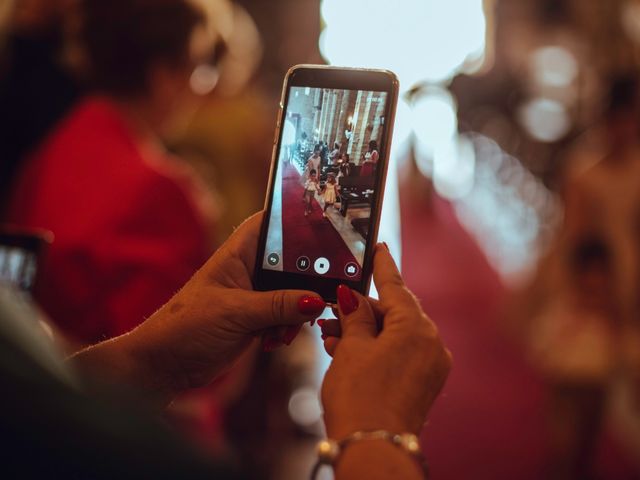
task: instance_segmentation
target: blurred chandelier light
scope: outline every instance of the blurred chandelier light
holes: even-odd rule
[[[530,60],[534,77],[539,85],[553,87],[568,87],[574,80],[578,73],[578,64],[576,59],[572,53],[565,48],[558,46],[547,46],[535,50],[531,55]]]
[[[216,66],[202,65],[195,70],[190,81],[191,87],[195,94],[206,95],[215,88],[218,95],[232,96],[242,91],[249,81],[257,68],[262,57],[262,44],[258,30],[253,20],[245,9],[241,6],[228,0],[187,0],[207,13],[208,22],[200,40],[206,44],[218,45],[224,45],[224,53],[217,61]]]
[[[319,401],[318,391],[312,387],[302,387],[297,390],[291,395],[288,406],[289,415],[296,424],[302,427],[309,428],[321,421],[322,417],[322,408]]]
[[[633,41],[640,44],[640,3],[634,0],[628,0],[621,9],[621,24],[626,35]]]
[[[431,87],[423,91],[414,101],[412,105],[412,120],[413,130],[419,142],[432,151],[447,147],[453,140],[457,134],[457,121],[455,101],[448,90],[438,87]]]
[[[389,69],[398,74],[401,91],[406,93],[418,87],[420,93],[411,101],[408,95],[402,96],[398,106],[393,152],[396,156],[407,139],[416,139],[417,164],[424,175],[438,175],[433,180],[447,198],[458,197],[461,192],[468,189],[469,175],[461,182],[458,176],[460,165],[465,164],[464,172],[473,172],[473,156],[465,155],[460,164],[457,154],[470,149],[461,148],[457,138],[456,105],[448,91],[436,85],[446,83],[459,72],[471,73],[482,65],[486,46],[486,22],[483,0],[404,0],[399,5],[385,0],[322,0],[321,12],[325,25],[320,38],[320,51],[330,64]],[[354,34],[353,18],[357,18],[362,31]],[[462,189],[445,186],[466,185]]]
[[[190,85],[193,92],[198,95],[206,95],[213,91],[219,80],[219,72],[214,66],[207,64],[201,64],[195,68],[190,78]]]
[[[483,7],[483,0],[403,0],[400,4],[383,0],[322,0],[321,13],[326,26],[321,35],[320,42],[320,51],[330,64],[390,69],[399,76],[402,90],[408,90],[422,82],[438,83],[447,81],[470,64],[477,66],[485,51],[485,33],[486,23]],[[353,19],[358,19],[359,32],[354,32]]]
[[[496,142],[480,134],[471,133],[460,135],[465,142],[464,148],[472,148],[474,156],[479,160],[473,163],[476,169],[474,183],[462,200],[453,202],[457,216],[466,229],[473,234],[487,256],[490,263],[502,276],[507,283],[517,283],[535,268],[536,261],[547,248],[559,221],[558,198],[514,157],[503,151]]]
[[[322,0],[321,12],[325,27],[320,36],[320,51],[329,64],[390,69],[398,75],[403,94],[398,105],[392,155],[401,159],[402,150],[412,145],[417,166],[423,175],[431,177],[437,194],[451,200],[459,220],[476,239],[491,263],[506,281],[514,280],[536,261],[544,246],[545,235],[552,229],[557,202],[544,185],[515,158],[507,154],[492,140],[478,134],[459,134],[455,101],[445,86],[457,73],[473,73],[482,67],[486,51],[486,21],[483,0],[405,0],[395,3],[384,0]],[[578,64],[573,54],[563,47],[552,45],[535,50],[529,61],[539,97],[524,105],[520,113],[520,120],[533,137],[546,142],[561,138],[570,128],[567,109],[559,100],[568,99],[578,74]],[[358,19],[359,31],[353,29],[353,19]]]
[[[520,108],[519,115],[519,119],[521,123],[530,135],[536,140],[543,142],[553,142],[558,140],[568,133],[571,123],[565,106],[559,102],[553,100],[542,98],[538,98],[529,101]]]

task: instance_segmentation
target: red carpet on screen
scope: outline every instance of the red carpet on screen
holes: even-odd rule
[[[296,262],[300,256],[306,256],[310,259],[312,267],[306,273],[311,273],[314,261],[320,257],[328,258],[331,262],[330,268],[325,277],[344,277],[344,270],[346,263],[357,262],[340,235],[328,219],[322,216],[322,209],[315,199],[312,203],[312,212],[306,217],[304,216],[303,189],[300,176],[296,169],[290,165],[286,165],[283,173],[282,188],[283,259],[283,264],[285,271],[297,271]]]

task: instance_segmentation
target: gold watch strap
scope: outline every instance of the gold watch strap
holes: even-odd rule
[[[419,463],[425,474],[426,479],[428,476],[428,468],[425,460],[420,448],[418,437],[411,433],[405,433],[397,434],[384,430],[377,430],[373,431],[358,431],[353,433],[339,441],[329,439],[321,440],[317,445],[317,451],[318,459],[312,471],[311,479],[314,480],[322,467],[326,465],[331,466],[335,464],[346,447],[353,443],[366,440],[381,440],[389,442],[408,453]]]

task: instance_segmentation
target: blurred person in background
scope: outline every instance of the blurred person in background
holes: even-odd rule
[[[11,195],[6,221],[21,226],[49,229],[56,237],[43,262],[41,284],[34,294],[45,310],[67,335],[87,344],[120,334],[135,326],[169,298],[214,248],[210,239],[212,203],[191,174],[165,151],[160,140],[163,128],[186,99],[188,79],[195,66],[206,59],[208,51],[198,36],[204,29],[207,17],[187,0],[135,0],[104,3],[98,0],[86,0],[79,3],[80,22],[79,35],[86,59],[91,92],[78,101],[41,147],[23,163]]]
[[[202,101],[191,115],[182,115],[171,125],[166,140],[169,148],[192,166],[211,190],[216,193],[216,201],[219,206],[215,232],[217,244],[223,242],[249,214],[262,208],[273,143],[273,132],[277,103],[274,99],[278,93],[267,92],[259,81],[262,70],[263,39],[252,17],[243,6],[229,0],[193,0],[207,10],[216,41],[214,65],[203,65],[195,69],[190,81],[192,90],[202,96]]]
[[[559,245],[562,255],[567,256],[581,238],[594,232],[602,238],[610,248],[615,301],[621,317],[624,344],[620,345],[624,371],[627,379],[633,378],[636,386],[640,377],[640,316],[637,310],[637,298],[640,279],[640,244],[637,237],[637,226],[640,207],[640,84],[635,73],[614,76],[610,83],[608,101],[602,128],[604,153],[602,159],[582,170],[574,168],[575,173],[567,178],[565,188],[565,221]],[[561,283],[570,282],[565,271],[561,269],[559,277]],[[591,154],[586,153],[584,158],[589,158]]]
[[[189,0],[120,0],[113,2],[82,0],[70,14],[77,20],[77,49],[83,54],[81,63],[89,92],[78,101],[41,146],[23,162],[11,194],[5,221],[19,226],[42,228],[52,231],[56,238],[41,263],[41,281],[34,291],[35,298],[64,334],[84,345],[128,332],[163,304],[198,268],[214,248],[215,201],[192,170],[182,160],[167,153],[162,139],[174,119],[198,104],[198,99],[189,91],[189,80],[195,68],[213,59],[214,39],[209,35],[207,11]],[[204,392],[195,391],[174,404],[175,422],[195,436],[207,439],[215,449],[222,442],[221,405],[243,388],[246,376],[236,372],[250,368],[253,356],[249,355],[235,372]],[[186,409],[188,420],[181,419]]]
[[[564,225],[560,240],[561,248],[567,254],[573,250],[577,242],[587,234],[595,232],[610,246],[615,278],[617,302],[627,323],[635,323],[634,310],[638,276],[637,268],[640,249],[635,236],[636,220],[640,207],[640,109],[639,84],[637,76],[629,74],[616,77],[611,81],[608,102],[603,123],[604,150],[602,159],[581,169],[575,168],[565,181],[564,194],[566,200]]]
[[[607,399],[619,389],[619,384],[631,384],[640,369],[637,304],[639,244],[636,235],[637,218],[640,211],[640,162],[638,82],[636,75],[618,75],[611,80],[606,108],[602,120],[586,133],[587,144],[601,145],[597,150],[577,144],[569,152],[563,191],[565,202],[565,218],[553,249],[539,264],[537,278],[529,292],[528,307],[520,309],[521,314],[528,310],[532,323],[527,337],[534,365],[546,381],[549,391],[549,427],[550,467],[556,478],[589,478],[591,465]]]
[[[549,452],[549,478],[566,479],[591,479],[594,456],[602,425],[606,401],[618,363],[620,313],[616,299],[612,255],[606,243],[599,236],[587,236],[580,240],[567,260],[570,282],[566,290],[558,292],[536,320],[530,336],[532,360],[546,382],[549,390],[548,412]]]
[[[75,0],[19,0],[13,2],[7,0],[7,22],[4,43],[0,51],[0,147],[2,151],[0,158],[0,214],[5,206],[10,185],[24,157],[36,147],[59,119],[64,116],[80,94],[80,84],[70,72],[65,60],[64,37],[64,15]]]

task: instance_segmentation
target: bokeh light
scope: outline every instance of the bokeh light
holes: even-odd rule
[[[319,400],[318,391],[312,387],[302,387],[293,392],[289,400],[288,409],[291,419],[298,425],[305,428],[310,428],[320,422],[322,417],[322,408]]]
[[[477,67],[477,60],[484,55],[486,23],[482,0],[452,0],[445,2],[433,0],[406,0],[400,5],[382,0],[352,0],[348,2],[337,0],[322,0],[321,11],[326,27],[322,33],[320,43],[321,52],[330,64],[389,69],[396,73],[400,79],[402,89],[407,90],[422,82],[445,82],[470,63]],[[363,32],[353,32],[353,18],[358,18]]]
[[[542,142],[553,142],[558,140],[568,133],[571,126],[570,120],[565,106],[561,103],[554,100],[543,98],[537,98],[528,102],[522,106],[519,112],[520,122],[529,134],[535,139]]]
[[[567,87],[574,81],[578,73],[578,64],[576,58],[565,48],[558,46],[545,46],[534,51],[531,55],[530,59],[534,77],[538,84],[553,87]]]

